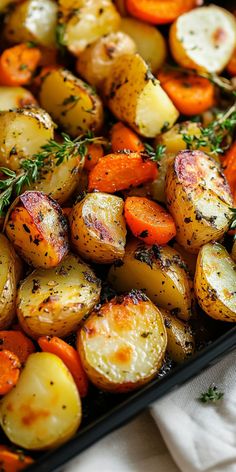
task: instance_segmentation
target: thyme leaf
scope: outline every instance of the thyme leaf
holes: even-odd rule
[[[223,398],[224,394],[223,392],[220,392],[216,386],[210,386],[206,392],[202,393],[198,399],[200,402],[205,403],[215,403],[221,399]]]
[[[150,159],[151,160],[155,162],[158,162],[164,157],[166,149],[166,146],[161,144],[157,144],[156,148],[154,148],[148,143],[144,143],[146,153]]]

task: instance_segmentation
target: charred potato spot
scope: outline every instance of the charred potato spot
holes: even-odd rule
[[[30,264],[36,267],[44,267],[48,268],[58,265],[61,260],[68,251],[68,230],[66,220],[59,205],[44,194],[39,192],[30,191],[24,193],[15,201],[10,209],[6,220],[5,227],[7,236],[12,242],[17,252]]]
[[[69,254],[56,268],[50,269],[37,269],[30,274],[22,283],[18,291],[17,300],[17,313],[20,324],[26,333],[35,338],[45,335],[55,335],[61,337],[67,336],[78,328],[83,317],[88,315],[95,305],[99,301],[100,291],[100,282],[96,277],[91,269],[76,256]]]
[[[92,313],[82,328],[79,334],[79,350],[82,362],[91,381],[98,387],[108,391],[121,392],[132,390],[147,382],[156,375],[162,364],[166,346],[166,333],[161,313],[146,296],[139,292],[132,291],[129,295],[116,298],[101,307],[99,311]]]

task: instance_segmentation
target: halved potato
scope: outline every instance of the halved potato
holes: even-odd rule
[[[43,193],[35,191],[28,191],[19,196],[11,206],[5,221],[5,230],[16,251],[31,265],[35,267],[43,267],[48,268],[57,266],[62,259],[68,252],[68,229],[66,220],[59,205]]]
[[[54,124],[51,118],[47,112],[39,108],[33,107],[27,107],[14,110],[2,111],[0,113],[0,165],[3,166],[8,167],[13,170],[18,170],[20,167],[20,160],[31,158],[33,155],[41,150],[41,146],[47,143],[54,135]]]
[[[76,204],[73,208],[70,215],[71,241],[76,252],[85,258],[97,263],[112,263],[114,260],[123,258],[126,239],[126,229],[125,220],[123,215],[124,207],[124,201],[119,197],[100,192],[96,193],[87,194],[84,199]]]
[[[63,42],[72,53],[77,56],[90,44],[91,44],[101,37],[119,29],[120,21],[120,16],[111,0],[59,0],[59,17],[60,21],[59,26],[62,32],[62,38]]]
[[[23,108],[24,106],[31,105],[35,105],[37,104],[36,100],[30,92],[26,89],[22,87],[14,87],[0,86],[0,111],[5,110],[9,110],[13,108]]]
[[[132,38],[136,44],[138,52],[150,67],[154,74],[163,64],[166,58],[167,53],[167,49],[164,37],[162,35],[157,29],[157,28],[142,21],[126,17],[128,18],[122,18],[120,29]]]
[[[170,247],[166,246],[148,246],[137,240],[133,240],[127,244],[124,259],[117,264],[115,263],[111,268],[108,275],[108,279],[111,284],[118,292],[122,292],[130,290],[134,288],[144,290],[147,295],[154,303],[163,308],[169,310],[184,320],[188,320],[191,315],[192,301],[192,284],[186,269],[186,265],[177,251]]]
[[[16,310],[16,296],[17,284],[19,280],[21,273],[21,263],[12,246],[3,234],[0,234],[0,329],[6,329],[12,322],[14,318]]]
[[[99,300],[100,294],[100,282],[96,277],[92,270],[77,256],[70,254],[60,263],[57,268],[49,269],[37,269],[30,274],[22,283],[18,291],[17,300],[17,313],[19,321],[24,331],[30,336],[34,338],[46,335],[55,335],[61,337],[65,337],[78,328],[82,319],[90,313]]]
[[[199,252],[195,277],[195,284],[194,282],[196,296],[199,304],[206,313],[214,319],[231,322],[236,322],[236,266],[235,264],[224,247],[218,243],[210,243],[203,246]]]
[[[115,298],[101,307],[98,311],[93,312],[85,323],[80,332],[78,346],[83,365],[91,381],[99,388],[113,392],[123,392],[135,389],[148,382],[156,375],[162,364],[166,348],[166,333],[161,313],[149,299],[142,292],[132,291],[128,295]]]
[[[177,230],[176,239],[187,251],[197,253],[202,245],[208,242],[215,240],[219,240],[228,229],[231,221],[232,215],[230,208],[232,205],[232,198],[230,190],[226,180],[221,171],[220,166],[213,158],[200,151],[191,151],[187,150],[178,153],[174,160],[170,161],[167,171],[165,188],[167,199],[167,206],[175,221]]]
[[[177,363],[181,363],[194,354],[195,348],[195,342],[193,334],[191,328],[189,324],[178,319],[166,310],[160,309],[163,317],[167,335],[167,351],[172,359]]]
[[[125,122],[136,131],[140,134],[146,137],[155,137],[161,130],[167,121],[171,127],[178,118],[178,112],[166,93],[161,87],[158,80],[152,74],[144,61],[139,54],[127,54],[117,58],[113,66],[112,72],[106,81],[104,88],[105,96],[109,107],[116,117],[120,120]]]
[[[79,56],[77,60],[76,67],[77,73],[90,84],[101,89],[105,80],[111,72],[114,62],[117,57],[126,53],[134,54],[137,49],[133,40],[126,34],[120,31],[118,32],[114,32],[100,38],[94,43],[88,46]]]
[[[178,17],[176,21],[171,25],[170,32],[170,45],[172,54],[177,62],[184,67],[192,69],[202,70],[213,73],[222,71],[227,64],[234,50],[236,38],[236,21],[234,16],[227,10],[215,5],[212,5],[194,9]]]
[[[165,146],[167,154],[176,154],[181,151],[187,149],[187,143],[183,140],[183,135],[199,137],[201,136],[201,122],[184,121],[186,122],[177,123],[170,129],[157,136],[154,142],[154,146],[161,144]],[[210,149],[207,147],[200,147],[199,149],[205,152],[210,154]],[[165,124],[168,126],[168,123]]]
[[[16,445],[31,450],[40,450],[55,447],[67,441],[74,435],[80,424],[82,412],[81,403],[77,388],[71,375],[67,368],[60,358],[53,354],[44,352],[39,352],[30,355],[22,372],[19,380],[15,388],[3,398],[0,408],[1,425],[7,437]]]
[[[103,122],[103,106],[99,97],[89,85],[76,77],[70,72],[64,69],[55,69],[48,72],[42,80],[39,98],[41,106],[47,111],[60,126],[72,136],[75,137],[90,130],[95,132],[101,129]]]
[[[17,43],[29,41],[33,41],[37,44],[48,47],[56,47],[56,35],[57,9],[56,3],[52,0],[28,0],[20,3],[11,11],[5,23],[4,34],[7,40],[12,43]]]

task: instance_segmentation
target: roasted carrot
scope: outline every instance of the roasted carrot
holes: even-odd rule
[[[85,162],[84,167],[87,171],[91,171],[95,166],[99,160],[104,155],[103,148],[100,144],[90,143],[87,148],[87,153],[85,157]]]
[[[144,146],[138,135],[128,127],[121,122],[119,122],[112,126],[111,133],[111,143],[112,151],[115,152],[126,150],[129,150],[135,152],[140,152],[144,150]]]
[[[190,10],[196,6],[196,0],[126,0],[126,5],[127,9],[131,16],[133,16],[147,22],[154,24],[163,24],[173,22],[177,17],[186,12]]]
[[[29,83],[32,76],[39,63],[41,57],[41,53],[39,49],[35,47],[29,47],[27,44],[23,43],[18,45],[4,50],[4,51],[0,57],[0,85],[13,86],[23,85]]]
[[[81,397],[86,397],[88,390],[88,379],[86,374],[82,366],[78,352],[71,346],[67,343],[61,339],[55,336],[52,337],[48,336],[43,336],[38,339],[38,343],[40,347],[43,351],[52,353],[58,356],[64,363],[67,367],[73,377],[76,384]]]
[[[169,96],[178,110],[182,113],[189,116],[202,113],[214,105],[214,86],[208,79],[194,75],[194,74],[170,70],[163,70],[158,72],[158,78],[163,88]]]
[[[13,353],[7,350],[2,350],[0,353],[0,395],[4,395],[9,392],[12,388],[17,382],[19,377],[21,364],[18,357]]]
[[[71,207],[66,207],[62,208],[63,215],[68,218],[72,209]]]
[[[230,59],[229,63],[227,65],[226,69],[228,73],[232,76],[236,76],[236,49],[235,47],[233,54]]]
[[[236,192],[236,141],[235,141],[226,153],[223,159],[223,163],[224,173],[230,186],[233,196]]]
[[[0,445],[0,470],[6,472],[17,472],[23,470],[34,462],[32,458],[28,456],[25,456],[23,453],[19,452],[15,452],[13,451],[9,448],[4,445]]]
[[[89,191],[96,190],[109,193],[113,193],[117,191],[127,189],[155,179],[158,173],[156,164],[148,160],[144,160],[140,154],[131,152],[132,153],[124,153],[110,154],[101,158],[97,164],[92,170],[89,175],[89,181],[88,185]]]
[[[14,331],[0,331],[0,351],[7,350],[13,353],[18,357],[21,364],[24,364],[26,360],[31,353],[35,352],[35,347],[31,340],[24,334],[20,330]]]
[[[149,199],[144,197],[133,196],[127,198],[125,202],[125,219],[133,235],[143,240],[149,245],[156,244],[163,245],[168,243],[176,234],[176,229],[174,221],[172,217],[165,209],[155,202]]]

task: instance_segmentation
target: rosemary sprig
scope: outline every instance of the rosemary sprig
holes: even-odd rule
[[[206,392],[202,393],[198,399],[200,402],[205,403],[211,403],[209,402],[215,403],[221,399],[223,398],[224,394],[223,392],[220,392],[216,386],[210,386]]]
[[[148,143],[144,143],[145,149],[146,154],[148,155],[149,159],[155,162],[159,162],[163,157],[165,155],[166,147],[166,146],[161,144],[157,144],[156,148],[154,148]]]
[[[42,169],[47,169],[52,168],[53,165],[59,166],[64,161],[74,156],[79,154],[82,160],[84,158],[87,152],[87,145],[92,142],[96,142],[98,144],[104,144],[103,138],[93,136],[93,133],[90,132],[85,135],[79,136],[73,140],[66,134],[62,133],[63,142],[59,143],[52,139],[42,146],[40,151],[32,156],[32,159],[26,159],[21,161],[19,174],[5,167],[0,167],[0,171],[6,178],[0,179],[0,215],[3,216],[6,209],[10,204],[12,196],[19,196],[24,187],[28,187],[40,178]]]

